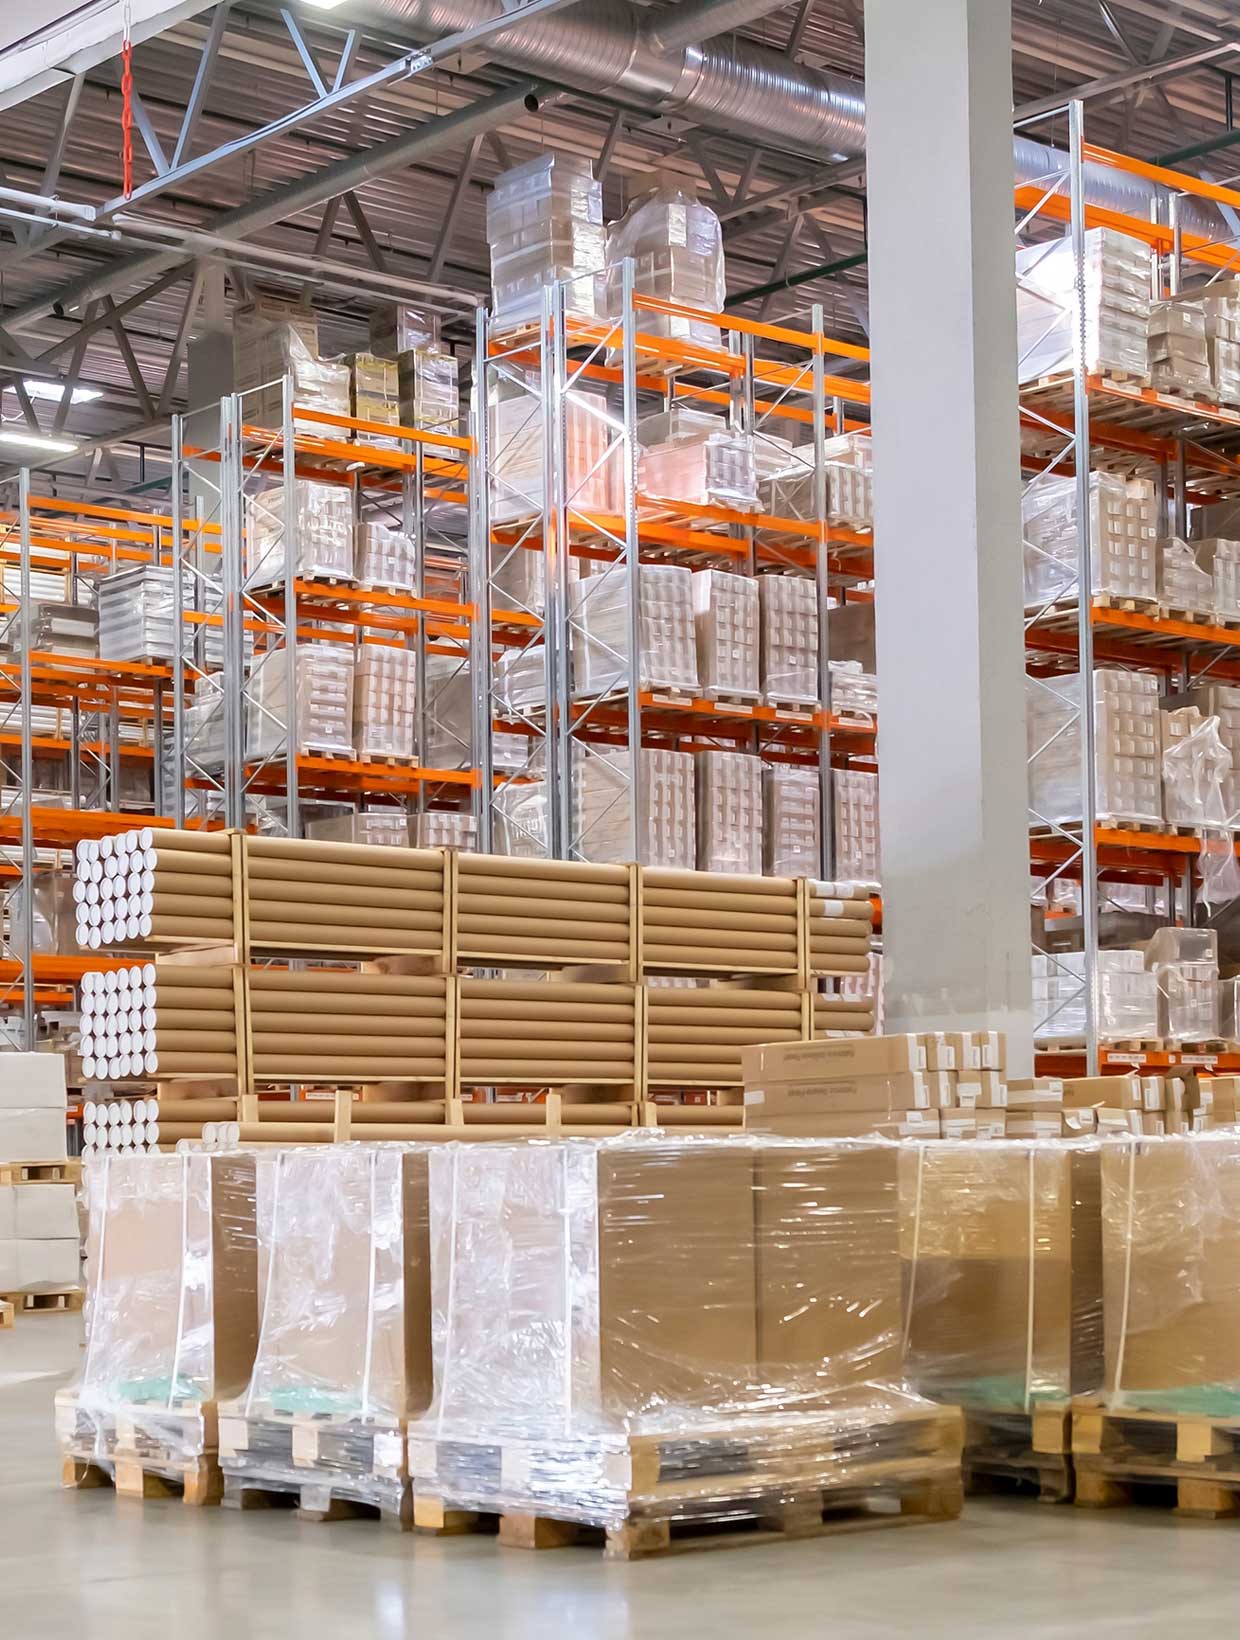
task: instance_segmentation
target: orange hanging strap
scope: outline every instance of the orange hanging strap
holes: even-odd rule
[[[126,3],[123,14],[122,59],[121,89],[122,95],[121,123],[122,139],[122,190],[125,198],[130,198],[133,188],[132,98],[133,94],[131,20],[130,5]]]

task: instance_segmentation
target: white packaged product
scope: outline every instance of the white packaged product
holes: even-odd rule
[[[1215,929],[1170,927],[1160,929],[1145,946],[1145,965],[1157,981],[1159,1009],[1158,1035],[1172,1042],[1204,1042],[1219,1037],[1218,935]]]
[[[1147,971],[1141,950],[1109,949],[1097,952],[1096,1021],[1099,1039],[1111,1041],[1153,1039],[1158,1033],[1158,987],[1155,975]],[[1086,1015],[1084,981],[1085,959],[1081,950],[1051,953],[1035,953],[1033,959],[1033,1005],[1034,1035],[1037,1040],[1073,1040],[1086,1034]]]
[[[361,648],[354,668],[353,689],[353,743],[358,756],[363,760],[391,758],[403,760],[414,758],[416,748],[416,658],[413,651],[384,644],[366,644]]]
[[[383,588],[410,594],[414,592],[416,568],[415,564],[416,550],[413,538],[396,528],[380,523],[369,522],[357,524],[355,540],[355,575],[361,586]]]
[[[245,421],[277,433],[282,430],[285,405],[284,382],[291,376],[291,397],[294,410],[306,410],[346,417],[350,416],[350,373],[347,363],[319,358],[317,321],[312,313],[288,304],[264,300],[235,308],[233,318],[234,389],[243,396],[242,413]],[[338,439],[348,437],[341,429],[294,414],[294,430],[313,436]]]
[[[455,848],[459,850],[474,851],[478,845],[477,823],[472,814],[458,811],[428,810],[413,817],[414,845],[420,848]]]
[[[352,492],[345,486],[298,478],[295,482],[292,524],[295,572],[298,577],[351,580],[354,572],[354,517]],[[247,551],[247,586],[266,587],[282,585],[285,569],[286,518],[284,485],[276,485],[246,499]]]
[[[827,440],[824,451],[827,475],[827,519],[830,524],[858,530],[873,528],[872,443],[871,435],[853,432]],[[802,516],[813,517],[813,505]]]
[[[1159,824],[1163,819],[1159,684],[1154,674],[1095,668],[1094,676],[1096,815],[1101,819]],[[1079,822],[1082,817],[1080,724],[1081,677],[1076,673],[1027,681],[1027,729],[1029,758],[1030,808],[1040,822]]]
[[[550,829],[545,781],[541,780],[511,781],[495,789],[493,809],[493,845],[496,853],[521,858],[546,858],[550,851]]]
[[[352,728],[353,706],[353,650],[347,646],[312,641],[297,646],[297,696],[295,722],[296,746],[299,755],[332,754],[348,757],[353,755]],[[288,698],[285,653],[282,647],[259,656],[251,676],[251,694],[247,701],[246,758],[253,762],[283,752],[288,732]]]
[[[859,662],[830,660],[829,667],[831,686],[831,708],[833,715],[872,722],[878,710],[877,679],[874,674],[864,672]]]
[[[1092,373],[1113,372],[1147,382],[1150,270],[1148,249],[1138,241],[1112,229],[1094,228],[1084,235],[1085,367]],[[1079,324],[1075,261],[1070,235],[1053,241],[1019,249],[1016,256],[1019,381],[1023,383],[1073,368],[1077,353]]]
[[[458,433],[461,415],[458,359],[435,345],[404,350],[398,360],[399,415],[402,426],[454,436]]]
[[[644,417],[636,425],[639,443],[638,488],[643,498],[654,501],[752,511],[758,506],[756,461],[753,436],[730,429],[722,417],[677,405],[668,410]]]
[[[541,384],[537,373],[528,373],[523,387],[508,380],[492,387],[489,398],[490,486],[491,524],[498,526],[527,522],[541,517],[544,509],[544,421]],[[564,397],[564,495],[571,514],[615,515],[621,510],[622,450],[603,395],[583,388],[573,388]]]
[[[633,846],[630,758],[629,752],[579,748],[574,783],[576,846],[582,858],[599,863],[628,863],[636,858],[643,865],[691,870],[696,866],[695,773],[693,754],[646,747],[639,752],[641,804],[636,830],[637,850]]]
[[[181,647],[175,625],[175,598],[172,566],[151,564],[107,576],[98,585],[98,654],[104,660],[175,660]],[[183,581],[183,608],[199,608],[210,614],[218,614],[222,605],[218,593],[207,591],[197,578],[186,576]],[[202,665],[215,668],[222,664],[223,638],[221,625],[199,623],[199,630],[205,634],[198,649]],[[185,637],[185,647],[188,651],[191,639]]]
[[[770,574],[759,577],[761,632],[761,677],[764,700],[770,705],[815,706],[819,700],[819,615],[817,586],[813,580],[795,575]]]
[[[832,776],[835,834],[835,871],[839,878],[865,883],[878,883],[880,875],[879,818],[878,809],[878,773],[866,770],[843,769],[833,771]]]
[[[1229,827],[1233,820],[1226,807],[1227,793],[1233,771],[1232,753],[1221,737],[1218,717],[1205,716],[1196,705],[1161,711],[1162,755],[1165,815],[1168,822],[1176,825]]]
[[[641,565],[638,572],[640,653],[635,662],[641,688],[695,693],[698,685],[691,571],[679,566]],[[572,686],[575,697],[596,695],[626,685],[630,664],[628,570],[612,565],[602,574],[570,582],[569,595]]]
[[[304,827],[307,839],[376,846],[405,848],[411,845],[410,820],[403,810],[386,808],[360,811],[341,816],[309,820]]]
[[[1231,758],[1231,770],[1223,775],[1222,810],[1227,826],[1234,829],[1240,826],[1240,686],[1225,684],[1203,684],[1175,698],[1173,704],[1178,706],[1182,704],[1196,707],[1203,717],[1216,722],[1220,741]]]
[[[1240,621],[1240,542],[1216,537],[1192,542],[1198,565],[1210,573],[1213,587],[1213,610],[1218,620],[1230,623]]]
[[[759,588],[755,578],[713,569],[695,572],[691,579],[699,685],[706,698],[751,701],[759,701]]]
[[[818,772],[814,769],[775,765],[763,769],[765,868],[767,875],[786,877],[815,877],[820,869],[820,796]]]
[[[1160,543],[1159,554],[1160,573],[1159,594],[1162,604],[1172,612],[1182,611],[1194,614],[1212,613],[1215,606],[1215,599],[1212,572],[1198,560],[1195,544],[1176,538],[1169,538]]]
[[[707,312],[721,312],[726,300],[726,273],[721,226],[716,212],[684,191],[682,183],[669,179],[634,201],[622,218],[610,227],[606,255],[607,314],[615,320],[623,317],[623,263],[631,257],[635,292]],[[688,341],[712,348],[720,347],[720,330],[703,319],[677,314],[658,314],[642,310],[637,314],[637,329],[642,333]]]
[[[1233,406],[1240,402],[1240,282],[1233,278],[1229,280],[1218,279],[1195,295],[1204,315],[1212,394],[1221,403]]]
[[[1158,596],[1159,556],[1157,543],[1159,520],[1158,501],[1153,482],[1094,471],[1090,476],[1091,593],[1152,601]],[[1076,594],[1078,575],[1077,480],[1042,474],[1025,485],[1022,500],[1022,525],[1026,608],[1036,608]]]
[[[1209,397],[1212,384],[1204,311],[1199,297],[1191,294],[1151,303],[1149,323],[1149,367],[1152,384],[1156,390]]]
[[[473,722],[473,686],[471,669],[464,661],[448,655],[427,655],[425,675],[427,693],[424,759],[428,767],[443,770],[463,769],[472,766]],[[496,734],[496,740],[513,738]]]
[[[762,765],[759,759],[749,753],[711,750],[695,753],[696,786],[697,869],[761,876],[763,863]]]
[[[494,319],[502,322],[528,324],[541,318],[543,288],[564,281],[566,310],[573,316],[594,317],[599,310],[607,234],[603,224],[601,183],[594,179],[591,162],[574,154],[544,153],[498,175],[487,201],[487,240],[490,248]]]

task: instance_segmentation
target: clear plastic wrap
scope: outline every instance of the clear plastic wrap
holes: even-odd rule
[[[378,307],[372,310],[369,321],[368,333],[371,353],[393,361],[402,353],[417,348],[438,345],[440,333],[439,314],[407,304],[396,304],[390,307]]]
[[[1210,396],[1212,385],[1210,362],[1206,334],[1206,319],[1199,295],[1191,294],[1151,303],[1149,317],[1149,367],[1152,384],[1156,390],[1198,396]]]
[[[623,217],[611,225],[606,246],[606,284],[607,312],[614,320],[623,317],[623,262],[633,258],[635,292],[708,312],[722,312],[726,299],[726,273],[721,224],[715,211],[685,192],[681,183],[669,178],[633,201]],[[713,349],[720,346],[720,330],[701,318],[641,311],[637,317],[637,329],[642,333],[696,343]]]
[[[1240,403],[1240,282],[1233,278],[1229,280],[1218,279],[1193,294],[1204,315],[1212,394],[1222,403],[1233,405]]]
[[[645,865],[690,870],[696,866],[695,776],[693,754],[654,748],[640,749],[642,809],[637,828],[639,861]],[[629,751],[579,748],[574,789],[576,844],[582,858],[599,863],[627,863],[634,858],[630,828],[632,804]]]
[[[1213,587],[1213,610],[1219,620],[1231,623],[1240,621],[1240,541],[1212,537],[1192,542],[1198,565],[1210,573]],[[1237,399],[1240,399],[1240,366],[1238,366]]]
[[[451,810],[428,810],[413,817],[414,844],[420,848],[452,848],[468,851],[476,851],[478,844],[477,822],[470,813]]]
[[[816,706],[819,698],[819,616],[817,584],[811,579],[792,575],[770,574],[759,577],[761,636],[761,680],[764,699],[769,705]]]
[[[416,546],[413,537],[395,528],[380,523],[368,522],[359,524],[356,529],[354,561],[356,578],[362,586],[379,587],[409,594],[414,592],[416,569]]]
[[[1232,769],[1224,774],[1222,812],[1227,818],[1226,824],[1234,829],[1240,825],[1240,686],[1205,682],[1173,698],[1170,704],[1176,708],[1187,706],[1196,707],[1204,719],[1212,719],[1217,723],[1219,738],[1231,759]]]
[[[298,645],[296,684],[297,701],[292,732],[289,727],[287,676],[283,646],[259,656],[251,676],[251,691],[247,698],[245,753],[247,760],[265,759],[283,750],[289,732],[295,733],[298,754],[331,754],[352,758],[354,749],[352,739],[354,661],[352,647],[317,641]]]
[[[10,888],[5,898],[7,918],[7,945],[11,956],[22,959],[32,954],[77,955],[76,926],[77,921],[74,888],[75,872],[70,869],[56,869],[37,874],[30,885],[20,880]],[[25,949],[25,933],[23,923],[24,898],[28,891],[33,899],[33,943],[31,953]]]
[[[471,668],[463,660],[447,655],[427,655],[426,660],[426,678],[427,696],[425,761],[430,768],[446,770],[462,769],[471,766],[473,733],[472,710],[473,686]],[[495,743],[519,738],[496,733]]]
[[[880,852],[877,772],[858,769],[833,770],[832,778],[835,836],[835,867],[840,877],[863,883],[878,883],[880,875]]]
[[[1158,1037],[1158,986],[1156,976],[1147,970],[1142,950],[1107,949],[1097,952],[1095,1021],[1099,1038],[1105,1041],[1146,1040]],[[1082,1039],[1086,1031],[1083,951],[1064,951],[1051,954],[1036,952],[1033,957],[1033,1015],[1035,1040]]]
[[[29,644],[32,650],[50,652],[60,655],[96,656],[99,652],[98,626],[99,618],[97,610],[85,604],[38,598],[32,600],[30,608]],[[26,626],[21,613],[18,609],[7,634],[13,648],[17,649],[25,639]]]
[[[378,759],[411,760],[415,754],[416,722],[416,656],[412,650],[384,644],[365,644],[359,651],[353,673],[352,742],[358,757],[364,761]]]
[[[395,361],[369,353],[357,353],[348,360],[350,376],[351,413],[354,418],[396,429],[400,424],[398,369]],[[400,441],[395,433],[387,434],[358,429],[352,434],[358,444],[399,449]]]
[[[1097,817],[1159,825],[1163,820],[1159,684],[1154,674],[1095,668],[1093,688]],[[1081,676],[1075,673],[1027,681],[1027,726],[1029,761],[1030,807],[1039,822],[1064,822],[1081,820]]]
[[[461,415],[460,400],[459,365],[455,356],[437,346],[421,346],[401,352],[398,361],[398,407],[402,426],[454,436],[458,433]]]
[[[763,768],[765,867],[767,874],[779,877],[814,877],[820,867],[820,797],[818,773],[815,769],[776,765]]]
[[[759,758],[746,752],[708,750],[695,753],[696,775],[697,866],[699,870],[761,876],[763,866],[763,821],[762,766]]]
[[[313,314],[286,305],[277,318],[278,307],[266,304],[236,308],[233,318],[234,379],[237,392],[244,395],[243,411],[247,421],[278,432],[283,426],[285,375],[291,375],[293,405],[298,408],[348,417],[350,413],[350,372],[347,363],[318,358],[318,328]],[[318,437],[330,437],[334,430],[324,424],[294,415],[294,430]]]
[[[1085,309],[1085,363],[1090,373],[1114,373],[1148,381],[1150,276],[1149,251],[1140,241],[1108,228],[1094,228],[1085,234],[1084,285]],[[1016,251],[1019,380],[1023,383],[1074,368],[1078,345],[1078,309],[1075,259],[1070,236]]]
[[[220,1405],[220,1457],[225,1480],[299,1492],[348,1498],[407,1515],[407,1486],[402,1439],[406,1417],[426,1410],[432,1389],[427,1153],[408,1146],[346,1144],[280,1149],[271,1162],[271,1185],[262,1195],[257,1225],[264,1266],[258,1343],[248,1387]]]
[[[253,1157],[238,1153],[122,1154],[106,1152],[86,1170],[88,1280],[85,1354],[79,1383],[57,1396],[56,1427],[64,1455],[119,1466],[126,1463],[179,1476],[215,1455],[217,1401],[240,1393],[248,1383],[258,1336],[258,1259],[256,1235],[256,1165]]]
[[[1159,595],[1163,604],[1173,611],[1184,611],[1195,614],[1211,613],[1216,607],[1212,573],[1199,562],[1195,545],[1177,538],[1169,538],[1159,544]]]
[[[295,480],[293,525],[295,573],[298,577],[351,580],[354,573],[354,508],[352,492],[347,486],[299,478]],[[286,526],[284,485],[276,485],[246,498],[247,528],[247,586],[257,588],[282,586],[285,569]]]
[[[511,781],[497,789],[494,796],[494,845],[496,853],[523,858],[547,858],[550,853],[550,829],[548,803],[545,780]]]
[[[1159,1000],[1159,1035],[1173,1041],[1206,1041],[1219,1037],[1218,936],[1215,929],[1170,927],[1160,929],[1146,945],[1145,966],[1156,977]]]
[[[1158,503],[1154,485],[1146,479],[1128,479],[1104,471],[1090,473],[1091,594],[1155,601],[1159,590]],[[1078,562],[1077,492],[1075,478],[1044,475],[1032,479],[1023,489],[1022,506],[1025,600],[1027,608],[1036,608],[1076,595]]]
[[[925,1395],[971,1409],[1026,1414],[1036,1406],[1098,1391],[1103,1375],[1103,1304],[1099,1143],[996,1141],[984,1144],[928,1143],[900,1147],[901,1242],[905,1292],[906,1366],[911,1385]]]
[[[639,443],[638,488],[643,498],[672,505],[716,506],[741,511],[754,511],[758,506],[756,461],[753,436],[730,429],[722,417],[678,406],[643,418],[636,427]]]
[[[491,389],[488,412],[491,459],[490,518],[495,526],[526,522],[541,516],[544,509],[544,424],[541,389],[537,374],[529,373],[523,387],[507,379]],[[621,471],[614,429],[603,394],[576,387],[564,395],[564,482],[571,511],[614,516],[621,511]]]
[[[858,530],[873,528],[872,439],[868,433],[852,432],[827,440],[824,451],[827,481],[828,524]],[[800,516],[814,517],[812,503]]]
[[[1162,766],[1165,813],[1168,823],[1191,826],[1231,827],[1236,818],[1226,811],[1227,788],[1233,771],[1232,753],[1221,737],[1217,717],[1203,716],[1197,705],[1162,711]]]
[[[436,1387],[431,1411],[409,1425],[409,1464],[415,1492],[453,1507],[536,1514],[608,1528],[689,1518],[728,1520],[760,1512],[759,1504],[836,1486],[865,1492],[890,1470],[892,1445],[927,1408],[901,1382],[896,1146],[641,1136],[616,1140],[438,1147],[430,1158]],[[896,1458],[944,1474],[959,1455],[932,1445],[896,1446]]]
[[[180,637],[174,626],[173,566],[148,564],[105,577],[98,585],[98,651],[101,659],[123,661],[161,660],[171,662],[180,651]],[[224,656],[222,626],[206,624],[202,647],[202,665],[220,667]],[[219,614],[221,606],[218,595],[208,595],[205,612]],[[186,605],[190,605],[192,594],[186,592]]]
[[[877,675],[863,671],[859,662],[831,660],[829,664],[831,687],[831,707],[833,715],[872,721],[878,712]]]
[[[1240,1134],[1204,1133],[1193,1138],[1116,1139],[1102,1147],[1102,1224],[1106,1358],[1105,1398],[1107,1406],[1232,1419],[1240,1415],[1240,1370],[1237,1365],[1240,1318],[1240,1263],[1236,1255],[1240,1230]]]
[[[494,319],[516,325],[536,322],[541,315],[543,287],[565,280],[566,309],[574,316],[593,318],[599,311],[608,235],[602,217],[602,184],[594,179],[591,162],[579,156],[546,152],[498,175],[487,201],[487,240],[490,248]]]
[[[375,809],[360,811],[341,816],[311,820],[306,823],[305,834],[307,839],[389,847],[409,847],[412,841],[410,817],[399,809]]]
[[[761,699],[759,657],[759,588],[753,577],[716,570],[694,572],[691,581],[699,684],[705,697],[755,702]]]
[[[639,624],[641,651],[636,664],[641,688],[696,693],[698,684],[691,570],[679,566],[642,564],[639,571]],[[628,627],[628,571],[615,566],[603,574],[574,581],[569,586],[570,632],[573,691],[576,696],[591,696],[626,686],[630,663]]]

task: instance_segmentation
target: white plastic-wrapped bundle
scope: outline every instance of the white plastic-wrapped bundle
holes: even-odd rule
[[[353,431],[357,444],[399,449],[400,441],[395,431],[400,426],[400,415],[397,366],[394,361],[371,353],[358,353],[347,359],[350,375],[351,414],[356,419],[394,430],[390,432],[378,432],[360,428]]]
[[[383,808],[363,810],[335,817],[311,819],[305,825],[305,836],[311,840],[389,847],[408,848],[411,844],[410,819],[402,809]]]
[[[721,226],[716,212],[686,193],[680,183],[669,180],[637,198],[620,220],[612,224],[607,243],[607,312],[614,320],[623,317],[623,261],[633,259],[635,292],[707,312],[720,312],[726,300],[726,272]],[[719,328],[702,319],[676,314],[656,314],[642,310],[636,316],[636,330],[646,334],[683,340],[714,348],[720,345]]]
[[[718,570],[704,570],[693,574],[691,583],[695,630],[698,678],[703,694],[709,698],[748,701],[761,699],[759,657],[760,648],[759,591],[755,578]]]
[[[319,358],[317,321],[312,314],[285,304],[264,303],[241,306],[233,314],[233,349],[235,389],[242,395],[244,420],[278,433],[282,429],[284,408],[284,378],[291,374],[293,407],[347,417],[350,413],[350,371],[347,363]],[[294,430],[314,436],[332,438],[347,437],[339,428],[294,415]]]
[[[511,781],[497,789],[494,796],[493,834],[495,853],[524,858],[546,858],[550,849],[550,829],[545,780]]]
[[[635,665],[641,688],[695,692],[698,685],[691,571],[680,566],[642,565],[639,570],[639,617],[640,655],[634,659],[629,653],[628,606],[628,570],[611,566],[602,575],[586,577],[570,584],[570,641],[574,695],[594,695],[625,685],[631,665]]]
[[[1096,228],[1085,234],[1085,366],[1092,373],[1113,372],[1148,382],[1148,330],[1150,306],[1150,270],[1148,249],[1138,241],[1112,229]],[[1019,380],[1023,383],[1073,368],[1078,346],[1078,311],[1075,262],[1070,235],[1061,239],[1020,249],[1016,254]]]
[[[755,755],[742,752],[709,750],[695,753],[696,778],[697,869],[760,876],[763,868],[763,824],[762,763]]]
[[[453,656],[427,655],[425,672],[427,693],[424,759],[430,768],[446,770],[462,769],[471,766],[473,737],[472,673],[467,663]]]
[[[816,582],[796,575],[770,574],[759,578],[761,613],[761,674],[764,699],[772,705],[812,706],[818,704],[819,612]]]
[[[1231,622],[1240,621],[1240,542],[1221,538],[1208,538],[1192,543],[1198,563],[1203,569],[1208,569],[1212,578],[1215,614],[1220,620]]]
[[[1240,401],[1240,280],[1216,280],[1196,295],[1204,314],[1206,338],[1213,395],[1222,403],[1234,405]]]
[[[878,773],[866,770],[842,769],[832,773],[835,834],[835,868],[839,878],[876,884],[880,878],[880,850],[878,800]]]
[[[392,758],[406,760],[415,756],[416,716],[415,656],[413,651],[384,644],[367,644],[362,647],[354,668],[353,691],[353,744],[361,760]]]
[[[1209,397],[1212,386],[1205,315],[1199,296],[1189,294],[1168,300],[1151,302],[1149,322],[1149,367],[1152,384],[1157,390]]]
[[[1162,761],[1165,815],[1168,822],[1175,825],[1229,827],[1234,822],[1225,804],[1234,771],[1232,753],[1221,737],[1218,717],[1204,715],[1197,705],[1161,711]]]
[[[334,754],[351,758],[354,750],[352,738],[354,661],[352,648],[320,641],[297,645],[297,695],[294,729],[298,754]],[[289,719],[285,653],[282,647],[258,657],[251,675],[251,691],[247,700],[246,757],[250,761],[268,758],[283,750],[289,730]]]
[[[1218,935],[1215,929],[1171,927],[1159,929],[1146,945],[1145,965],[1157,981],[1159,1017],[1158,1034],[1165,1039],[1180,1042],[1206,1041],[1219,1037]]]
[[[602,184],[594,179],[591,162],[574,154],[544,153],[498,175],[487,201],[487,240],[490,248],[494,319],[503,323],[522,324],[538,321],[542,310],[542,292],[545,287],[565,280],[565,298],[569,314],[593,318],[599,310],[599,282],[605,266],[607,234],[602,222]]]
[[[1109,949],[1097,953],[1096,1026],[1100,1039],[1113,1041],[1150,1039],[1157,1035],[1158,990],[1155,976],[1146,970],[1141,950]],[[1071,1040],[1085,1035],[1084,953],[1079,951],[1033,954],[1033,1003],[1034,1037],[1039,1040]]]
[[[870,435],[853,432],[828,440],[824,452],[827,471],[827,519],[830,524],[861,530],[873,528],[872,439]],[[809,518],[815,516],[811,500],[799,516]]]
[[[27,641],[31,650],[53,652],[60,655],[98,656],[98,611],[87,604],[35,597],[31,603],[28,635],[21,610],[17,611],[7,635],[14,646]],[[20,598],[20,581],[15,592]]]
[[[1090,476],[1091,593],[1153,601],[1158,595],[1159,560],[1158,541],[1158,503],[1153,482],[1094,471]],[[1033,608],[1076,594],[1078,562],[1077,496],[1075,477],[1050,477],[1042,475],[1026,484],[1021,502],[1026,606]]]
[[[1220,740],[1231,760],[1231,770],[1224,773],[1222,785],[1222,811],[1227,826],[1233,829],[1240,828],[1240,686],[1223,684],[1202,684],[1176,699],[1176,705],[1182,703],[1198,708],[1203,717],[1216,723]]]
[[[436,346],[423,346],[401,352],[398,361],[399,416],[403,426],[454,436],[458,433],[460,422],[459,364],[454,355]]]
[[[352,580],[354,571],[354,522],[352,493],[347,486],[297,479],[294,488],[293,536],[295,573],[298,577]],[[248,587],[275,587],[282,583],[285,569],[286,526],[284,485],[275,485],[246,499]]]
[[[1199,561],[1195,543],[1176,538],[1169,538],[1159,544],[1159,595],[1162,603],[1170,609],[1200,614],[1214,611],[1215,599],[1212,572]]]
[[[642,496],[654,501],[754,511],[758,505],[756,465],[753,436],[731,430],[720,416],[678,406],[643,418],[636,427],[639,441],[638,486]]]
[[[98,586],[98,651],[101,659],[122,661],[147,659],[173,661],[181,649],[174,621],[173,566],[150,564],[105,577]],[[201,646],[203,665],[210,667],[222,665],[223,637],[221,625],[203,624],[205,636]],[[193,608],[195,596],[202,597],[201,582],[183,590],[185,608]],[[218,614],[220,606],[218,595],[208,594],[205,612]]]
[[[831,705],[833,714],[858,719],[873,719],[878,712],[877,679],[875,674],[864,672],[857,661],[832,661],[828,662],[831,682]]]
[[[492,391],[488,410],[491,463],[490,506],[492,523],[498,526],[524,522],[540,517],[544,508],[544,429],[541,386],[536,375],[531,374],[524,389],[508,381]],[[576,387],[564,397],[564,489],[571,513],[615,515],[621,510],[621,449],[603,395]]]
[[[818,873],[820,861],[820,796],[817,770],[776,764],[763,770],[765,861],[766,874],[782,877],[813,877]]]
[[[8,929],[7,943],[13,956],[20,959],[32,954],[78,955],[76,932],[77,920],[73,870],[54,869],[38,874],[30,884],[20,880],[11,886],[5,899]],[[33,944],[27,952],[23,922],[24,898],[28,892],[32,896]]]
[[[1095,774],[1098,817],[1156,824],[1163,820],[1159,685],[1155,675],[1096,667],[1094,674]],[[1080,673],[1041,679],[1027,683],[1027,727],[1031,811],[1042,822],[1065,822],[1082,820],[1080,706],[1082,698]]]
[[[631,828],[632,804],[629,751],[592,750],[580,754],[573,784],[577,846],[582,858],[599,863],[627,863],[635,858],[644,865],[692,870],[696,865],[695,776],[693,754],[644,747],[640,751],[642,804],[637,827],[637,849],[634,853]]]
[[[358,582],[363,586],[372,586],[412,594],[415,584],[415,565],[416,547],[412,537],[393,527],[379,523],[369,522],[357,525],[355,540],[355,571]]]
[[[478,847],[477,824],[472,814],[451,810],[428,810],[413,817],[414,845],[420,848],[450,848],[473,851]]]

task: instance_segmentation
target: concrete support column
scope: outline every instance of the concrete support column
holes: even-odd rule
[[[880,817],[888,1030],[972,1028],[1005,1030],[1013,1073],[1029,1074],[1031,1062],[1031,962],[1015,309],[1010,0],[866,0],[867,171],[874,440],[877,665],[880,682]]]

